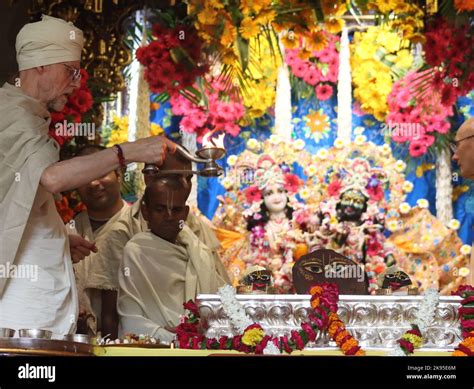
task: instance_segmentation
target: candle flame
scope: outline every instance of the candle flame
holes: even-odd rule
[[[202,142],[203,148],[211,148],[215,147],[216,148],[220,148],[224,149],[224,142],[225,134],[223,133],[216,137],[211,137],[214,132],[215,131],[211,131],[209,132],[203,136],[203,138]]]

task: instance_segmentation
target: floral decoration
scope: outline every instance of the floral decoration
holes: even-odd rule
[[[387,97],[392,90],[393,83],[400,75],[409,70],[413,62],[413,58],[409,50],[408,42],[400,39],[396,32],[392,31],[386,26],[368,27],[367,32],[355,32],[353,41],[351,61],[354,90],[354,97],[360,104],[361,109],[365,112],[371,114],[379,121],[383,121],[388,113]]]
[[[415,349],[421,347],[424,341],[422,334],[431,324],[433,320],[436,308],[437,308],[439,300],[439,295],[437,291],[433,289],[426,290],[424,298],[418,309],[414,323],[411,326],[412,328],[404,333],[398,341],[399,345],[398,347],[391,351],[391,355],[400,356],[409,355],[413,354]]]
[[[474,356],[474,288],[469,285],[462,285],[454,294],[462,297],[461,305],[458,310],[459,315],[461,322],[462,337],[463,339],[455,349],[452,355],[455,356]]]
[[[277,337],[268,335],[264,329],[257,323],[252,322],[246,314],[244,309],[235,296],[235,290],[229,285],[220,288],[219,292],[222,301],[223,309],[231,324],[238,334],[232,337],[223,336],[219,338],[207,338],[199,332],[200,317],[197,305],[192,300],[183,305],[189,312],[187,316],[183,316],[181,322],[176,329],[178,348],[193,349],[210,349],[235,350],[246,353],[265,354],[276,354],[285,353],[290,354],[296,350],[303,350],[308,343],[314,341],[319,331],[327,331],[345,355],[355,355],[360,356],[365,354],[358,343],[347,330],[337,314],[338,290],[335,284],[324,283],[315,285],[310,289],[311,299],[311,308],[308,315],[308,321],[302,323],[300,329],[291,331],[291,334]]]

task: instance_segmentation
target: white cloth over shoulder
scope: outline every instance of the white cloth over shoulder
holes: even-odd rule
[[[178,236],[177,244],[173,244],[162,239],[150,232],[137,233],[125,246],[123,261],[119,275],[118,311],[120,318],[119,334],[129,333],[144,334],[159,338],[163,341],[171,341],[175,335],[167,331],[164,327],[174,327],[178,325],[180,316],[184,314],[183,303],[191,299],[195,299],[198,293],[216,293],[219,287],[225,284],[223,277],[219,272],[216,260],[211,250],[198,239],[186,225]]]

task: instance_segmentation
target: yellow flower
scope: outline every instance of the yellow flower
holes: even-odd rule
[[[345,26],[343,25],[345,24],[343,20],[338,18],[329,18],[325,23],[325,28],[328,32],[333,34],[337,34],[343,30],[341,29]]]
[[[318,170],[317,166],[313,164],[312,164],[307,167],[307,172],[309,176],[313,176],[317,174]]]
[[[256,151],[260,149],[260,142],[257,140],[253,138],[250,138],[247,142],[247,148],[253,151]]]
[[[293,144],[294,149],[300,151],[304,149],[305,145],[305,144],[304,140],[300,139],[297,139]]]
[[[325,149],[320,149],[317,154],[317,158],[322,159],[326,159],[328,155],[328,151]]]
[[[284,46],[289,49],[294,49],[298,48],[299,44],[299,40],[297,39],[295,34],[291,31],[290,32],[281,38],[281,41]]]
[[[394,232],[398,230],[399,228],[399,224],[397,220],[391,220],[386,223],[387,227],[390,232]]]
[[[463,268],[460,268],[458,273],[460,277],[467,277],[470,273],[470,269],[466,267],[461,267]]]
[[[406,334],[402,335],[402,339],[409,341],[413,344],[415,348],[420,348],[423,343],[423,339],[419,336],[414,334],[408,333],[404,333]]]
[[[234,43],[236,39],[237,35],[237,31],[234,25],[230,22],[226,20],[224,23],[224,27],[223,32],[220,39],[220,43],[224,46],[228,46]]]
[[[221,185],[227,190],[228,190],[232,187],[233,183],[230,177],[224,177],[221,181]]]
[[[241,339],[242,343],[248,346],[250,346],[254,347],[261,342],[265,334],[262,328],[252,328],[252,329],[246,330],[243,335]]]
[[[367,140],[366,136],[362,135],[357,135],[355,138],[354,142],[355,144],[361,146],[359,145],[363,145],[366,141]]]
[[[260,31],[260,27],[258,23],[254,22],[252,19],[248,18],[244,18],[241,23],[239,30],[240,33],[243,39],[248,39],[248,40],[255,37],[259,35]]]
[[[275,19],[277,15],[275,11],[271,9],[267,9],[259,13],[257,17],[255,19],[256,22],[262,25],[267,25],[272,23]]]
[[[307,37],[305,41],[307,49],[315,51],[319,51],[323,49],[324,49],[327,44],[327,38],[323,31],[315,31],[311,33]]]
[[[235,155],[229,155],[228,159],[227,157],[227,162],[229,166],[234,166],[237,161],[237,158],[239,158]]]
[[[397,172],[401,173],[405,171],[406,167],[406,163],[401,160],[397,160],[395,164],[395,168]]]
[[[334,146],[339,149],[343,148],[345,144],[345,143],[342,138],[337,138],[334,143]]]
[[[203,24],[207,24],[212,25],[217,23],[217,20],[218,12],[216,11],[212,8],[205,8],[200,12],[198,14],[198,21]]]
[[[155,123],[151,123],[150,134],[150,136],[155,136],[164,134],[164,129],[160,126]]]

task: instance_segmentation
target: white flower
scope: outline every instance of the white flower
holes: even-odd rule
[[[406,202],[404,202],[400,205],[399,209],[402,214],[406,214],[411,211],[411,206]]]
[[[317,166],[313,164],[312,164],[308,166],[306,170],[309,177],[316,175],[318,170]]]
[[[280,136],[273,134],[272,134],[269,139],[270,143],[274,144],[275,145],[281,142],[282,142],[282,140]]]
[[[366,136],[362,135],[357,135],[355,138],[354,142],[355,144],[361,146],[359,145],[363,145],[366,141],[367,140]]]
[[[278,347],[277,348],[273,342],[269,341],[266,346],[264,350],[263,349],[263,354],[270,355],[278,355],[280,354],[280,350]]]
[[[467,244],[463,245],[460,249],[461,254],[465,255],[469,255],[471,252],[472,247],[469,245],[465,245]]]
[[[401,160],[397,160],[395,164],[395,169],[399,172],[401,173],[405,171],[406,167],[406,163]]]
[[[256,151],[260,149],[260,142],[257,140],[253,138],[250,138],[247,142],[247,148],[253,151]]]
[[[403,188],[404,192],[409,193],[412,191],[414,186],[412,182],[408,181],[405,181],[403,184]]]
[[[304,149],[305,145],[305,144],[304,140],[300,139],[297,139],[297,140],[293,142],[293,145],[294,149],[300,151]]]
[[[335,147],[339,149],[343,148],[345,144],[344,140],[341,138],[337,138],[334,142],[334,147]]]
[[[425,209],[429,207],[429,203],[428,200],[424,199],[421,199],[417,200],[417,203],[418,207],[423,208]]]
[[[308,198],[309,198],[310,194],[310,192],[308,188],[307,187],[303,187],[305,188],[302,188],[299,192],[300,197],[304,200]]]
[[[317,157],[320,159],[326,159],[328,155],[328,153],[327,149],[320,149],[317,154]]]
[[[365,129],[365,128],[361,126],[358,126],[354,128],[353,133],[356,135],[362,135],[364,133]]]
[[[221,181],[221,185],[227,190],[228,190],[232,187],[233,183],[232,179],[229,177],[224,177]]]
[[[234,166],[237,161],[238,157],[235,155],[229,155],[228,159],[227,160],[228,165],[230,166]]]
[[[389,154],[391,151],[391,149],[389,145],[388,144],[384,144],[384,145],[380,147],[380,150],[382,154]]]
[[[470,270],[466,267],[461,267],[463,268],[460,268],[458,273],[460,277],[466,277],[470,274]]]
[[[396,220],[391,220],[386,223],[388,224],[386,224],[389,231],[394,232],[398,230],[399,228],[399,222]]]
[[[448,224],[448,228],[452,229],[453,230],[458,230],[460,227],[460,222],[456,219],[451,219]]]

